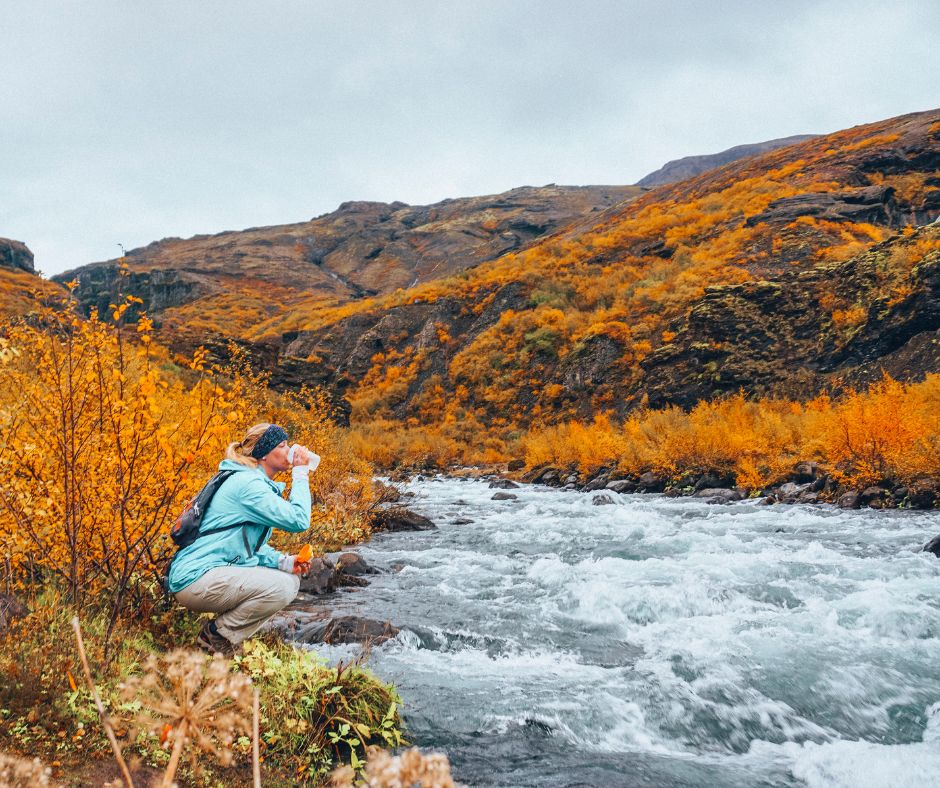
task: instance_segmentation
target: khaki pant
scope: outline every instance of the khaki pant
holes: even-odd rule
[[[227,566],[211,569],[201,578],[175,594],[177,601],[185,607],[196,612],[217,612],[216,625],[219,633],[236,646],[250,637],[271,617],[293,601],[299,591],[300,577],[272,568]]]

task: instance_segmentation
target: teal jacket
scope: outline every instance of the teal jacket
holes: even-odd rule
[[[199,538],[195,542],[179,551],[172,562],[168,576],[169,590],[174,594],[200,578],[211,569],[222,566],[259,566],[277,568],[282,554],[266,544],[274,528],[292,532],[302,532],[310,526],[311,499],[306,469],[294,469],[289,501],[280,496],[286,484],[272,481],[260,467],[250,468],[230,460],[222,460],[218,469],[237,471],[219,487],[203,517],[201,531],[250,521],[246,528],[236,528]]]

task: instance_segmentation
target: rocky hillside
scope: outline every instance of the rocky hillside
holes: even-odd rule
[[[699,175],[705,172],[743,158],[754,156],[811,139],[817,135],[794,135],[759,143],[739,145],[715,154],[689,156],[667,162],[663,167],[645,176],[637,182],[638,186],[650,188],[676,182]]]
[[[35,307],[37,298],[62,293],[62,289],[36,276],[33,254],[24,242],[0,237],[0,314],[7,315],[26,313]]]
[[[939,241],[936,229],[922,227],[940,216],[940,110],[850,129],[733,163],[691,179],[662,187],[531,247],[451,277],[381,299],[269,321],[258,339],[281,340],[280,367],[304,362],[351,399],[356,418],[400,418],[423,423],[471,418],[508,429],[540,421],[626,410],[643,402],[685,404],[742,387],[750,393],[810,394],[872,379],[883,369],[908,380],[939,369],[934,345],[939,324],[933,273]]]
[[[497,195],[446,200],[429,206],[410,206],[403,203],[348,202],[333,212],[302,223],[249,229],[187,239],[168,238],[126,253],[127,278],[121,279],[117,260],[91,264],[55,277],[59,283],[78,279],[77,298],[87,307],[106,308],[115,298],[119,287],[143,299],[150,314],[175,333],[232,332],[233,322],[242,330],[284,312],[314,308],[387,293],[456,272],[520,248],[577,220],[630,199],[643,192],[638,186],[603,186],[572,187],[551,185],[538,188],[522,187]]]

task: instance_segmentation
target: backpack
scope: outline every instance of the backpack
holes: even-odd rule
[[[205,513],[215,494],[221,486],[236,471],[229,470],[216,473],[194,498],[187,502],[182,512],[176,519],[171,527],[170,535],[178,550],[185,548],[194,543],[200,537],[242,527],[243,523],[231,525],[200,532],[200,527]]]

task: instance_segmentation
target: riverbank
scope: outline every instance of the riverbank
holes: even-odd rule
[[[589,473],[582,472],[576,464],[560,465],[545,463],[529,467],[518,461],[478,467],[452,466],[443,475],[455,478],[484,478],[504,485],[528,483],[572,491],[597,493],[597,505],[603,505],[605,491],[624,493],[655,493],[673,497],[697,497],[715,503],[754,499],[763,505],[802,503],[806,504],[829,503],[845,509],[899,509],[928,510],[940,508],[940,480],[925,476],[919,477],[907,484],[886,479],[877,484],[861,486],[838,481],[836,476],[820,464],[812,461],[798,462],[774,484],[756,487],[739,486],[734,473],[702,472],[689,471],[675,475],[660,474],[650,471],[639,473],[625,473],[607,465]],[[388,478],[399,484],[414,477],[433,475],[431,471],[413,468],[394,470]]]

